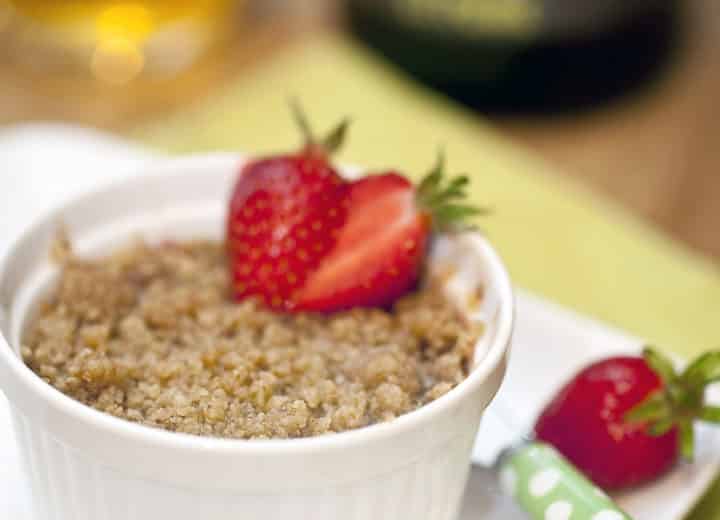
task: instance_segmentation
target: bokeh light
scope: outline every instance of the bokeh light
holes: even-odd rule
[[[137,3],[122,3],[108,6],[98,14],[96,22],[96,38],[100,44],[111,39],[120,38],[136,42],[142,42],[153,32],[155,25],[153,14],[147,7]]]
[[[155,23],[152,12],[146,7],[137,3],[121,3],[108,6],[99,13],[96,19],[95,29],[96,33],[96,46],[91,58],[91,69],[95,77],[105,82],[118,85],[129,82],[141,73],[145,64],[143,45],[145,41],[153,32],[155,28]]]

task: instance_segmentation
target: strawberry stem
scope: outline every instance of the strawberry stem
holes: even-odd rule
[[[289,104],[292,115],[303,137],[304,143],[306,148],[317,149],[328,155],[336,153],[343,145],[351,120],[347,117],[342,119],[340,123],[333,128],[324,139],[317,140],[305,112],[297,98],[290,98]]]
[[[306,145],[314,143],[314,133],[311,127],[308,119],[298,99],[296,98],[290,98],[289,103],[293,118],[302,135]]]
[[[453,231],[471,228],[467,223],[468,219],[474,216],[488,214],[487,210],[464,202],[467,197],[466,189],[470,181],[468,175],[460,175],[446,180],[445,169],[445,155],[442,148],[438,153],[435,165],[419,184],[417,190],[417,200],[419,207],[431,215],[434,227],[441,231]]]
[[[324,138],[321,144],[322,148],[329,154],[333,154],[341,148],[344,142],[351,120],[346,117]]]
[[[652,348],[646,347],[643,352],[644,359],[663,382],[663,387],[652,393],[643,401],[627,412],[624,418],[627,423],[645,423],[646,431],[650,436],[661,436],[677,426],[680,435],[681,451],[684,458],[691,460],[693,456],[694,437],[693,422],[697,420],[720,424],[720,407],[705,405],[705,389],[711,384],[720,380],[720,351],[707,352],[694,361],[679,375],[670,360]]]

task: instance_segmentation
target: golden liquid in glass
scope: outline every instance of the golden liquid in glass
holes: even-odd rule
[[[80,30],[89,29],[100,24],[102,30],[114,26],[125,26],[131,31],[143,32],[182,20],[213,22],[224,15],[232,2],[228,0],[146,0],[128,1],[106,0],[11,0],[10,2],[17,11],[35,21],[61,30],[70,29]]]
[[[146,69],[173,71],[189,63],[202,50],[223,37],[232,18],[230,14],[242,3],[237,0],[141,0],[129,1],[107,0],[0,0],[10,4],[19,19],[25,24],[24,39],[50,51],[57,51],[58,58],[67,59],[68,55],[90,66],[94,76],[115,83],[124,83]]]

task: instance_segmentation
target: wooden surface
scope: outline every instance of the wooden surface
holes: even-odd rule
[[[584,181],[609,195],[692,247],[720,259],[720,67],[720,5],[714,0],[692,0],[694,12],[689,41],[671,75],[652,91],[587,115],[557,120],[496,121],[498,127],[516,141],[538,152],[565,174]],[[194,67],[171,80],[145,79],[123,87],[113,87],[73,76],[44,73],[17,66],[0,50],[0,124],[53,119],[73,122],[120,131],[179,109],[193,101],[212,94],[217,87],[241,74],[252,74],[253,64],[270,59],[276,50],[300,41],[305,33],[327,25],[325,13],[319,16],[252,19],[240,24],[233,43],[218,46]]]
[[[553,121],[498,121],[499,126],[517,141],[535,150],[554,164],[565,174],[581,179],[618,200],[687,244],[720,260],[720,4],[715,0],[693,0],[688,40],[671,74],[653,90],[585,116]]]

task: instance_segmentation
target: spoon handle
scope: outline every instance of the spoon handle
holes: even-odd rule
[[[513,497],[522,508],[535,520],[632,520],[630,516],[619,508],[608,495],[588,480],[566,459],[548,444],[529,441],[503,453],[498,462],[501,486],[505,493]]]

